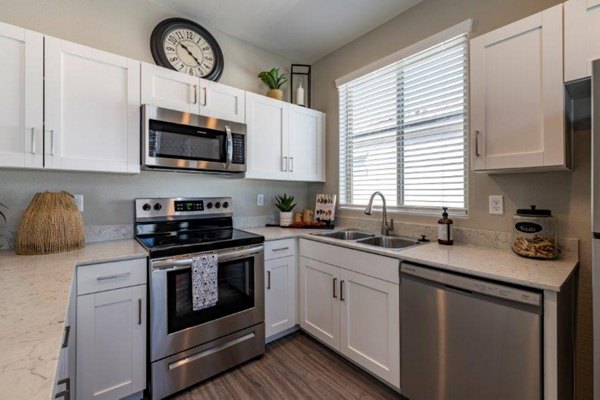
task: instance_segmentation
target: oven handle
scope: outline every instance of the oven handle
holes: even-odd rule
[[[225,262],[245,258],[252,255],[257,255],[263,253],[264,249],[262,245],[233,251],[229,250],[220,252],[216,252],[219,262]],[[171,258],[153,261],[151,263],[153,270],[163,270],[167,269],[171,270],[178,269],[186,269],[190,267],[193,261],[193,257],[188,257],[186,258]],[[209,254],[212,252],[208,252],[204,253],[198,253],[198,255],[203,254]]]

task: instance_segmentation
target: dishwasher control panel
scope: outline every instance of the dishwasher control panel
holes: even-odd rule
[[[469,293],[477,293],[494,297],[537,306],[542,306],[542,295],[535,292],[494,283],[480,280],[451,273],[441,271],[408,263],[402,263],[401,268],[402,273],[434,282],[446,286],[449,290],[453,290]]]

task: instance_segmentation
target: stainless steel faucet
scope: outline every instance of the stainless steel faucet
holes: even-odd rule
[[[375,195],[379,195],[382,199],[383,205],[382,212],[382,216],[381,235],[388,235],[393,229],[393,220],[391,221],[391,225],[388,225],[387,220],[387,210],[386,201],[384,196],[381,192],[377,191],[371,195],[368,204],[364,212],[365,214],[370,215],[372,214],[372,207]]]

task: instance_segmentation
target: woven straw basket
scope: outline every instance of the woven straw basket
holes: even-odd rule
[[[82,218],[71,193],[63,192],[51,192],[37,193],[23,215],[17,235],[16,242],[16,253],[23,255],[32,255],[64,252],[84,248],[84,227]]]

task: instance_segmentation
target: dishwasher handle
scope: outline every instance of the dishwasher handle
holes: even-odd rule
[[[401,274],[412,276],[437,283],[443,285],[451,291],[457,291],[467,295],[477,293],[488,296],[540,307],[542,306],[542,294],[535,292],[495,283],[446,272],[409,263],[401,263]]]

